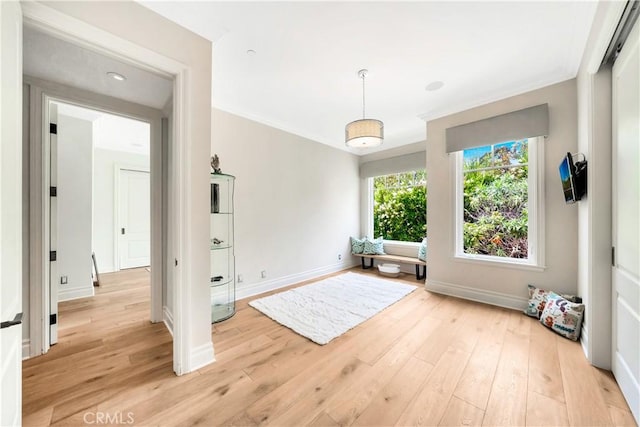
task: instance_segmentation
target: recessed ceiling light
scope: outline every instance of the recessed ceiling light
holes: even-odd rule
[[[107,75],[108,76],[118,81],[125,81],[126,79],[127,78],[123,75],[116,72],[113,72],[111,71],[106,73]]]
[[[252,56],[256,55],[256,51],[252,49],[250,49],[246,51],[247,55]]]
[[[444,82],[440,81],[433,81],[426,86],[425,90],[428,91],[435,91],[440,89],[444,86]]]

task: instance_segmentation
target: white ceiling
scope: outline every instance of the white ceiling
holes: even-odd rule
[[[31,76],[106,95],[162,110],[172,96],[173,84],[171,80],[65,41],[40,32],[25,24],[23,32],[23,69],[25,74]],[[116,72],[126,77],[126,81],[118,81],[106,75],[111,71]]]
[[[70,104],[58,102],[53,102],[57,105],[58,111],[58,116],[63,115],[80,119],[92,122],[93,140],[94,147],[111,150],[145,155],[150,156],[150,125],[144,122]]]
[[[344,150],[344,125],[361,117],[362,85],[356,71],[364,67],[370,71],[366,81],[367,115],[385,122],[385,142],[380,149],[386,149],[426,139],[424,121],[575,77],[598,3],[584,1],[482,2],[213,2],[141,1],[145,6],[214,42],[213,53],[213,106]],[[435,81],[445,82],[438,91],[425,91],[426,86]],[[247,54],[248,49],[257,52],[252,56]]]

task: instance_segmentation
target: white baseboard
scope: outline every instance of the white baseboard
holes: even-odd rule
[[[584,353],[587,360],[591,361],[590,357],[589,356],[589,349],[588,345],[589,341],[589,336],[587,327],[585,322],[583,320],[580,338],[580,342]]]
[[[193,372],[215,361],[214,353],[213,344],[212,342],[208,342],[192,350],[189,359],[189,367],[188,372]]]
[[[24,360],[30,358],[30,348],[31,342],[30,344],[30,339],[27,338],[22,340],[22,360]]]
[[[523,310],[526,308],[528,301],[526,298],[519,297],[512,295],[470,287],[427,279],[425,286],[426,290],[442,294],[479,302],[506,308],[518,310]]]
[[[236,300],[250,297],[292,285],[303,281],[313,279],[328,274],[348,269],[358,265],[360,265],[350,260],[347,262],[343,262],[307,271],[260,282],[239,287],[236,290]]]
[[[94,288],[92,284],[91,287],[83,287],[75,288],[63,289],[59,287],[58,294],[58,302],[88,297],[94,297]],[[64,286],[63,284],[58,286]]]
[[[167,306],[163,306],[163,321],[168,330],[173,337],[173,316],[171,311]]]

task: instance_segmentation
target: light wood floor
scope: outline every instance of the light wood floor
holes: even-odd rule
[[[217,362],[189,375],[177,377],[172,373],[172,339],[163,324],[149,324],[149,272],[141,269],[105,275],[95,297],[60,304],[60,340],[48,354],[23,362],[24,425],[98,425],[96,417],[109,415],[112,423],[147,425],[248,425],[269,424],[278,426],[393,425],[636,425],[612,375],[588,365],[579,344],[563,339],[521,313],[428,293],[422,287],[370,320],[324,346],[317,345],[279,325],[241,301],[236,316],[212,328]],[[407,283],[419,283],[408,274],[402,279]]]

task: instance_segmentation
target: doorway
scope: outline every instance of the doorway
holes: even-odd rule
[[[37,233],[40,225],[41,240],[30,248],[31,258],[37,260],[39,254],[43,264],[42,277],[31,277],[31,295],[38,295],[38,290],[42,286],[42,298],[46,303],[41,306],[42,314],[32,309],[30,315],[32,319],[41,316],[44,324],[34,322],[30,325],[31,335],[31,356],[46,353],[50,345],[56,343],[57,323],[57,300],[60,288],[71,288],[69,281],[71,277],[60,270],[61,264],[58,258],[59,229],[51,225],[57,224],[56,215],[61,208],[57,194],[58,166],[55,155],[58,136],[57,131],[58,124],[51,120],[58,108],[47,108],[51,106],[65,105],[69,108],[90,110],[102,117],[118,118],[122,120],[136,119],[145,122],[154,143],[147,143],[147,149],[150,155],[145,166],[150,172],[150,204],[148,210],[151,224],[149,248],[153,248],[149,263],[160,267],[151,270],[151,309],[150,318],[152,322],[161,322],[163,318],[163,270],[162,247],[166,234],[162,226],[162,196],[167,192],[162,186],[161,130],[161,111],[145,107],[120,103],[114,104],[104,97],[95,96],[90,100],[82,90],[54,84],[25,75],[31,106],[44,99],[42,114],[31,114],[29,126],[36,129],[31,135],[29,143],[32,152],[41,168],[41,179],[37,179],[36,169],[31,169],[30,195],[31,213],[31,233]],[[100,239],[96,239],[97,261],[107,268],[109,258],[117,260],[113,248],[119,247],[115,239],[117,227],[116,221],[117,213],[115,207],[107,208],[100,206],[94,210],[98,215],[97,219],[91,218],[89,223],[107,224],[107,235],[113,239],[109,250],[100,252]],[[112,191],[111,200],[115,200],[116,168],[117,156],[104,154],[95,159],[107,158],[106,162],[84,161],[106,170],[110,177],[105,178],[109,191],[99,190],[103,193]],[[84,282],[90,282],[92,248],[89,244],[87,269],[89,273],[84,275]],[[83,295],[76,293],[68,296],[72,298],[87,296],[86,291]],[[96,152],[114,152],[98,146]],[[128,154],[127,160],[121,161],[119,165],[133,162]],[[105,197],[94,201],[101,202],[109,198]],[[90,207],[86,216],[92,217]],[[116,137],[118,141],[123,142],[123,137]],[[51,218],[45,222],[39,218]],[[63,284],[64,275],[68,283]]]
[[[208,281],[209,267],[205,256],[200,256],[201,248],[207,248],[207,234],[201,231],[207,227],[206,197],[209,191],[205,181],[208,175],[211,138],[211,43],[158,16],[135,3],[128,2],[116,3],[106,2],[93,4],[89,7],[73,4],[28,2],[20,4],[25,25],[32,25],[43,31],[125,63],[170,79],[172,94],[172,109],[168,117],[173,120],[168,125],[170,140],[167,145],[171,151],[163,169],[162,156],[152,154],[152,162],[160,166],[155,170],[168,170],[167,185],[170,200],[167,206],[167,227],[170,243],[166,252],[167,282],[173,285],[167,292],[174,302],[173,333],[173,369],[180,376],[214,361],[210,329],[210,309],[207,296],[208,289],[199,284]],[[42,283],[45,272],[45,253],[40,253],[30,263],[31,283]],[[29,295],[31,312],[40,312],[45,295]],[[30,242],[39,245],[38,238],[43,237],[41,224],[29,223],[36,241]],[[86,92],[79,101],[89,101],[94,104],[105,104]],[[162,245],[152,243],[152,255],[162,257]],[[43,166],[35,153],[29,162],[41,171]],[[120,112],[131,106],[111,98]],[[152,211],[162,212],[162,201],[152,202]],[[135,25],[117,18],[122,16],[135,16]],[[153,38],[138,29],[146,27],[155,29]],[[161,124],[152,126],[152,136],[161,134]],[[35,202],[41,203],[46,194],[44,188],[39,188],[40,199]],[[42,129],[34,129],[35,137],[44,137]],[[42,108],[41,100],[36,98],[33,109]],[[161,269],[152,269],[152,282],[153,276],[162,274]],[[35,318],[42,331],[45,319]],[[140,116],[141,112],[131,109],[131,116]],[[31,213],[39,211],[38,206],[30,206]],[[44,286],[38,286],[35,292],[44,292]],[[158,194],[152,190],[152,198]]]
[[[111,152],[121,149],[125,138],[113,134],[115,130],[132,127],[123,123],[144,123],[146,127],[146,142],[141,142],[139,137],[124,148],[135,153],[143,147],[148,158],[142,167],[127,158],[109,162],[107,185],[111,194],[117,187],[116,166],[144,169],[148,172],[150,205],[146,210],[149,243],[145,245],[138,244],[138,254],[147,250],[147,265],[157,265],[151,271],[151,322],[163,322],[163,312],[173,313],[163,308],[163,290],[170,282],[168,275],[163,274],[167,257],[162,250],[167,247],[168,231],[175,225],[162,220],[167,213],[162,207],[172,181],[161,180],[173,165],[163,158],[172,139],[162,137],[162,121],[164,117],[173,120],[173,81],[165,76],[154,74],[58,38],[54,35],[26,25],[24,33],[24,96],[28,121],[27,143],[30,157],[29,208],[29,232],[30,236],[28,279],[30,283],[24,301],[31,301],[27,307],[29,348],[22,353],[28,356],[36,356],[47,352],[50,345],[56,342],[57,306],[58,288],[71,290],[70,275],[59,274],[57,243],[58,234],[47,220],[60,208],[56,194],[51,192],[56,183],[51,172],[57,164],[50,161],[57,144],[57,122],[51,120],[56,114],[51,106],[64,105],[66,109],[84,110],[84,115],[89,115],[91,131],[108,135],[96,143],[96,151]],[[100,272],[119,270],[119,229],[116,225],[118,213],[112,202],[111,207],[93,206],[93,211],[105,215],[90,222],[107,226],[106,238],[95,238],[96,246],[83,252],[96,252],[96,263]],[[79,86],[89,87],[87,75],[97,79],[91,90],[59,83],[69,75],[83,75],[77,79]],[[147,93],[141,95],[137,89],[141,79],[155,84],[147,87]],[[144,105],[104,94],[120,95],[125,91],[125,97],[138,97]],[[114,70],[123,81],[111,78],[108,70]],[[101,146],[107,138],[114,147]],[[93,156],[83,162],[84,167],[93,162]],[[84,294],[67,295],[70,299],[88,295]],[[83,283],[90,281],[84,273]],[[80,68],[85,61],[90,67]],[[109,242],[105,250],[101,242]],[[101,202],[107,198],[94,200]]]
[[[52,99],[48,106],[51,126],[44,126],[56,129],[50,140],[50,180],[52,192],[49,202],[49,232],[51,249],[56,255],[50,262],[50,313],[56,320],[50,322],[50,345],[57,342],[58,328],[67,316],[58,316],[59,303],[95,296],[95,286],[100,286],[97,271],[104,275],[124,268],[150,267],[151,208],[150,187],[150,123]],[[142,274],[149,276],[149,268]]]

